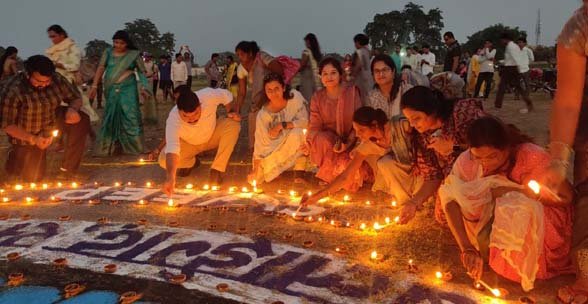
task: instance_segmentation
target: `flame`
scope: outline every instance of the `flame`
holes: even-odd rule
[[[528,186],[535,194],[539,194],[541,190],[541,186],[540,185],[537,181],[533,180],[530,180],[528,184]]]
[[[400,217],[398,216],[397,215],[394,219],[394,222],[397,223],[400,221]]]
[[[204,190],[210,190],[210,186],[207,184],[206,183],[203,187]]]
[[[295,197],[297,194],[297,192],[293,190],[290,190],[289,193],[291,197]]]
[[[190,183],[186,185],[185,188],[189,190],[193,189],[193,184]]]
[[[302,132],[303,130],[303,135],[305,135],[305,137],[308,131],[307,129],[303,129]]]
[[[170,207],[174,207],[175,204],[173,199],[169,199],[168,202],[168,206]]]
[[[386,224],[390,224],[390,219],[391,218],[387,217],[385,219]]]
[[[144,205],[145,203],[145,201],[143,200],[139,200],[139,202],[137,202],[141,205]]]
[[[42,183],[42,189],[48,189],[48,184],[44,183],[43,185]]]
[[[142,164],[143,162],[144,164],[145,160],[144,158],[140,158],[139,160]]]
[[[23,189],[23,186],[19,184],[16,184],[14,188],[15,190],[19,191]]]
[[[150,182],[146,182],[146,187],[151,188],[152,187],[152,183]]]
[[[77,188],[78,187],[78,183],[74,182],[72,182],[71,185],[72,188]]]
[[[395,200],[391,202],[391,206],[393,207],[397,207],[397,200],[396,202]]]
[[[220,189],[220,187],[218,186],[213,186],[211,187],[212,191],[219,191]]]
[[[367,229],[366,228],[366,224],[365,223],[361,223],[360,225],[360,229],[363,230]]]
[[[35,183],[31,183],[30,186],[31,189],[35,189],[37,185]]]
[[[501,293],[499,289],[491,289],[492,294],[496,297],[501,297]]]
[[[371,205],[371,202],[370,201],[366,201],[365,204],[367,205]]]
[[[409,258],[408,263],[411,267],[413,265],[413,261],[414,260],[410,259]]]
[[[53,138],[54,137],[58,137],[59,133],[59,130],[53,130],[52,133]]]
[[[241,192],[244,193],[248,193],[249,191],[250,190],[246,187],[242,187]]]
[[[257,184],[256,180],[253,180],[252,182],[252,186],[255,187],[257,186]]]
[[[116,187],[120,187],[121,185],[121,183],[119,182],[115,182],[114,185]]]
[[[439,271],[438,270],[435,274],[435,275],[437,279],[441,279],[443,278],[443,274]]]
[[[371,252],[370,258],[373,260],[377,259],[378,257],[378,255],[377,250],[376,252],[375,250]]]
[[[381,229],[382,228],[380,224],[377,222],[375,222],[373,226],[374,229],[377,230]]]
[[[343,198],[343,201],[347,202],[351,200],[350,196],[349,195],[345,195]]]
[[[64,185],[60,182],[58,182],[57,185],[58,188],[60,188]]]
[[[1,200],[6,203],[7,202],[9,202],[9,198],[5,197]]]

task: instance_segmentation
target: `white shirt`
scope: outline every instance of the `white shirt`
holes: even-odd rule
[[[483,53],[478,56],[478,61],[480,64],[480,73],[486,72],[490,72],[493,73],[494,71],[494,60],[496,53],[496,49],[488,50],[490,49],[486,48],[481,52]]]
[[[165,137],[166,141],[165,153],[180,154],[180,139],[192,145],[199,145],[207,143],[210,139],[216,127],[216,119],[217,106],[229,104],[233,101],[233,96],[231,92],[225,89],[205,88],[195,92],[200,101],[201,113],[200,119],[194,124],[186,123],[180,116],[177,106],[173,107],[169,114],[166,123]]]
[[[520,67],[521,65],[522,52],[519,46],[513,42],[509,41],[506,47],[505,51],[504,66],[515,66]]]
[[[521,73],[525,73],[529,71],[530,69],[528,65],[534,61],[534,55],[532,50],[526,46],[521,50],[520,56],[521,55],[520,61],[519,72]]]
[[[422,60],[424,60],[430,64],[426,64],[424,62],[421,66],[421,72],[423,75],[427,75],[431,73],[433,73],[433,66],[434,68],[436,57],[435,59],[435,54],[431,52],[427,53],[429,54],[422,54],[418,55],[418,61],[419,65],[421,64]]]
[[[420,70],[418,68],[418,55],[412,54],[410,56],[408,55],[402,58],[402,65],[408,65],[412,67],[410,68],[414,71],[420,72]],[[398,71],[399,70],[403,67],[397,67]]]
[[[183,82],[187,81],[188,77],[186,65],[183,61],[179,63],[175,60],[171,65],[171,80],[175,82],[179,82],[177,81]]]

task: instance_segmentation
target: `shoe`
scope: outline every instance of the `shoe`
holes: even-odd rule
[[[219,171],[214,169],[211,169],[210,171],[209,180],[209,184],[214,186],[218,186],[222,184],[222,172]]]
[[[195,169],[199,167],[200,165],[200,161],[198,157],[197,156],[195,162],[193,166],[189,168],[181,168],[177,170],[176,175],[179,177],[186,177],[190,175],[193,169]]]

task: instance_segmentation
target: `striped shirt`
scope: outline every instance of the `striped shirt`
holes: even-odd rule
[[[25,73],[19,73],[0,82],[0,127],[3,129],[11,125],[15,125],[32,134],[38,136],[50,136],[52,130],[55,129],[55,111],[60,105],[62,101],[69,104],[77,100],[81,105],[81,97],[76,87],[59,74],[55,73],[49,86],[41,89],[33,87]],[[30,142],[19,140],[15,138],[10,138],[10,142],[14,144],[25,145],[30,145]]]

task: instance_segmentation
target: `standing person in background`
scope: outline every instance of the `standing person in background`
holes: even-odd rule
[[[213,53],[210,60],[206,63],[205,68],[205,72],[211,88],[216,88],[220,79],[220,71],[217,62],[219,58],[220,57],[218,53]]]
[[[480,72],[480,68],[479,57],[483,49],[478,48],[472,57],[469,63],[468,67],[467,76],[466,97],[472,97],[476,98],[479,96],[474,95],[475,89]]]
[[[239,80],[237,74],[237,69],[238,65],[235,61],[233,57],[234,56],[229,55],[228,57],[227,55],[227,65],[225,69],[225,83],[227,87],[228,90],[233,94],[234,100],[237,100],[238,92],[239,86],[238,88]]]
[[[145,74],[145,68],[139,52],[127,32],[120,30],[113,35],[113,46],[106,49],[103,54],[88,97],[93,99],[96,95],[97,84],[103,76],[106,104],[101,129],[96,143],[95,156],[108,156],[120,154],[128,154],[137,155],[143,152],[144,145],[142,117],[139,101],[139,91],[145,98],[149,98],[148,83]]]
[[[416,52],[413,47],[407,47],[406,50],[406,56],[402,58],[402,66],[406,65],[410,66],[412,71],[416,71],[421,72],[418,68],[418,57]]]
[[[534,54],[532,50],[527,46],[527,42],[526,37],[521,37],[517,39],[517,44],[521,50],[521,60],[519,68],[519,71],[525,87],[524,89],[529,92],[530,73],[530,69],[529,65],[534,62]],[[515,91],[515,100],[519,99],[518,92]]]
[[[395,46],[393,52],[392,50],[392,54],[390,56],[394,62],[395,66],[399,69],[402,67],[403,58],[402,57],[400,54],[401,50],[401,47],[399,46]],[[398,70],[397,73],[398,74],[401,72]]]
[[[520,114],[525,114],[533,110],[533,105],[532,101],[529,97],[528,91],[523,88],[520,81],[521,77],[519,70],[519,68],[522,64],[522,52],[518,45],[514,43],[510,34],[506,32],[502,34],[501,41],[506,47],[505,54],[504,65],[502,69],[501,79],[496,97],[495,104],[495,108],[501,108],[506,90],[507,85],[510,85],[522,95],[527,107],[520,110]]]
[[[18,72],[17,63],[16,59],[17,59],[18,50],[14,46],[9,46],[4,53],[0,58],[0,79],[4,79],[10,76],[14,75]]]
[[[478,97],[483,84],[484,86],[484,91],[483,98],[486,99],[488,98],[491,88],[494,76],[494,64],[496,52],[491,41],[485,40],[484,47],[478,57],[478,61],[480,65],[480,72],[477,80],[475,89],[474,93],[474,97]]]
[[[176,61],[173,62],[171,66],[171,79],[173,83],[173,89],[174,89],[180,85],[184,85],[187,83],[188,75],[188,74],[185,62],[184,63],[183,56],[179,53],[177,53],[175,59],[176,57]]]
[[[301,92],[305,100],[310,100],[314,92],[322,87],[322,85],[318,70],[318,64],[322,58],[321,50],[317,38],[314,33],[309,33],[304,38],[306,48],[305,49],[302,54],[300,77]]]
[[[187,72],[187,84],[190,89],[192,85],[192,78],[193,80],[192,73],[193,59],[191,53],[189,52],[185,52],[183,55],[184,62],[186,66]]]
[[[160,55],[160,62],[158,66],[159,74],[159,85],[162,91],[164,102],[167,102],[168,96],[172,96],[173,88],[173,83],[171,79],[171,70],[170,59],[169,55]]]
[[[352,72],[353,60],[351,55],[350,54],[346,54],[343,60],[342,66],[344,70],[343,82],[348,83],[352,81]]]
[[[155,100],[156,103],[157,101],[157,90],[159,71],[158,66],[152,59],[152,55],[148,53],[144,55],[144,63],[146,71],[145,75],[150,83],[151,83],[153,92],[153,96]]]
[[[257,113],[261,108],[266,100],[263,81],[264,77],[271,72],[281,75],[283,75],[284,69],[278,60],[266,52],[261,50],[255,41],[240,41],[234,49],[241,63],[237,69],[237,73],[239,80],[239,89],[237,101],[235,108],[235,112],[239,113],[244,103],[248,84],[251,89],[251,104],[248,116],[248,127],[249,145],[250,149],[254,149],[255,132],[255,128]]]
[[[370,66],[371,53],[368,45],[369,43],[369,38],[364,34],[357,34],[353,39],[355,44],[356,50],[353,56],[353,60],[352,75],[354,78],[355,85],[359,88],[362,102],[366,101],[368,93],[372,89],[373,85],[373,79],[371,75]]]
[[[459,74],[458,68],[460,60],[461,54],[462,54],[460,45],[454,36],[453,32],[446,32],[443,36],[444,41],[447,48],[447,53],[444,62],[444,66],[443,71],[451,71]]]
[[[436,59],[434,53],[430,52],[430,47],[428,44],[424,44],[422,48],[422,54],[420,54],[418,58],[419,64],[421,68],[420,70],[422,74],[428,77],[432,77],[434,70],[433,70],[435,63]]]

